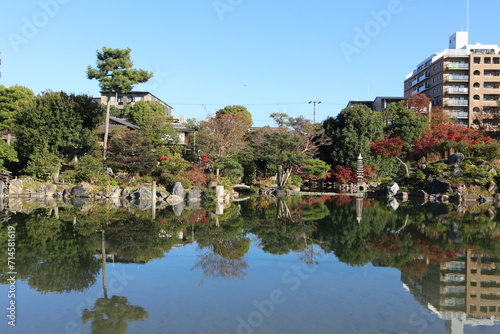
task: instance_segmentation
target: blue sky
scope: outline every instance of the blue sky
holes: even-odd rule
[[[8,86],[18,84],[26,86],[38,93],[47,90],[81,93],[97,96],[99,92],[98,82],[86,79],[87,65],[96,65],[96,51],[104,47],[131,48],[135,67],[153,71],[155,75],[148,83],[136,86],[135,90],[148,90],[175,108],[174,115],[201,120],[226,105],[245,105],[252,114],[256,126],[271,125],[270,113],[281,112],[313,119],[313,106],[307,103],[312,100],[323,102],[316,108],[316,121],[337,115],[350,99],[372,100],[377,96],[402,96],[404,78],[421,60],[448,47],[448,37],[454,32],[466,29],[466,0],[358,0],[348,1],[326,0],[162,0],[133,1],[129,0],[25,0],[21,1],[3,1],[0,17],[1,84]],[[500,0],[470,0],[469,43],[500,44],[498,24]]]

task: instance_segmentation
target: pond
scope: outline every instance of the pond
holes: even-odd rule
[[[3,211],[0,240],[3,252],[0,274],[1,333],[218,333],[498,333],[500,329],[500,221],[495,206],[458,207],[446,205],[400,203],[396,205],[362,198],[316,196],[318,197],[258,198],[237,203],[155,208],[154,213],[150,205],[113,205],[109,203],[60,203],[44,209],[27,202],[18,212]]]

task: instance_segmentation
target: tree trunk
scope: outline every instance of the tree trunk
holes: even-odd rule
[[[106,162],[107,152],[107,146],[109,134],[109,127],[110,107],[110,102],[111,92],[109,92],[107,98],[106,112],[105,121],[105,129],[103,143],[103,160],[104,164]]]
[[[397,160],[404,166],[405,170],[405,175],[406,177],[409,173],[409,169],[406,163],[403,162],[400,158],[396,157]]]

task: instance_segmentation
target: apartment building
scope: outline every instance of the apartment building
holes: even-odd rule
[[[474,128],[481,128],[489,130],[498,130],[500,123],[498,114],[499,110],[497,102],[500,98],[500,49],[499,45],[468,44],[468,32],[456,32],[449,38],[449,48],[434,54],[418,64],[416,69],[407,75],[404,85],[404,96],[408,97],[413,93],[425,93],[430,99],[433,106],[440,106],[459,124]]]
[[[354,105],[364,105],[368,107],[374,111],[380,111],[388,107],[393,103],[397,103],[406,99],[403,97],[395,97],[379,96],[381,97],[377,97],[372,101],[361,101],[355,100],[349,101],[346,107],[350,107]]]
[[[137,91],[132,91],[127,93],[113,93],[110,98],[110,105],[115,107],[119,109],[123,109],[126,105],[135,103],[141,101],[152,101],[160,104],[165,107],[165,115],[168,117],[173,117],[173,108],[169,105],[154,95],[149,92]],[[101,97],[96,99],[102,104],[106,104],[108,96],[104,93],[101,93]]]

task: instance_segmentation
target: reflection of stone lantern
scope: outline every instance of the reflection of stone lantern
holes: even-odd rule
[[[361,184],[362,184],[364,176],[363,163],[363,158],[361,154],[358,156],[357,163],[357,183],[358,189]]]

